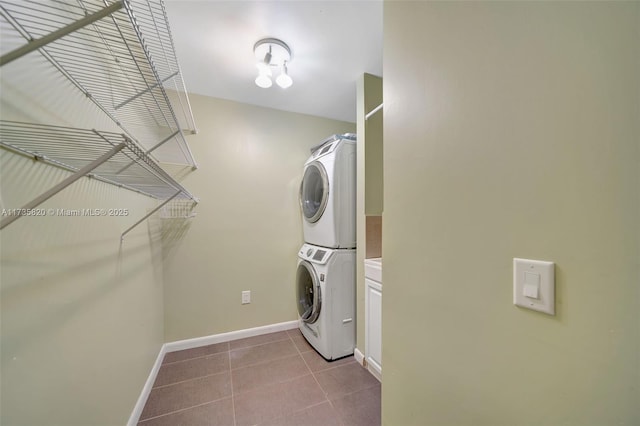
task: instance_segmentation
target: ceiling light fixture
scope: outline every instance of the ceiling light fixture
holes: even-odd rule
[[[265,38],[255,43],[254,48],[254,52],[257,62],[257,66],[259,74],[255,80],[255,84],[262,88],[268,88],[272,86],[272,68],[279,68],[281,73],[276,79],[276,84],[282,88],[285,89],[291,86],[294,80],[289,76],[287,66],[291,60],[291,51],[288,45],[279,39],[271,38]]]

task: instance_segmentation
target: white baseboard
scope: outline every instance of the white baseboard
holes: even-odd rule
[[[382,375],[381,366],[376,363],[372,360],[368,360],[367,363],[367,368],[370,373],[379,381],[382,382]]]
[[[298,320],[279,323],[240,330],[201,337],[165,343],[162,346],[141,393],[129,419],[127,426],[135,426],[138,422],[140,416],[145,405],[162,363],[162,361],[166,353],[172,352],[236,340],[244,338],[297,328],[298,326]]]
[[[378,381],[382,382],[382,378],[381,367],[376,364],[372,361],[371,362],[367,361],[363,353],[356,347],[354,351],[354,356],[355,360],[359,363],[371,373]]]
[[[364,354],[357,348],[355,348],[354,353],[354,357],[356,361],[365,367],[366,367],[365,363]]]
[[[137,401],[130,417],[127,423],[127,426],[135,426],[138,422],[143,410],[156,378],[162,363],[163,358],[166,353],[164,344],[162,346],[154,364]]]
[[[290,321],[252,328],[223,333],[207,336],[183,340],[171,342],[165,344],[166,353],[214,344],[236,340],[249,337],[297,328],[298,326],[298,320]]]

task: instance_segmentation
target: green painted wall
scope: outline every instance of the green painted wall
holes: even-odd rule
[[[6,425],[100,425],[126,424],[163,342],[163,307],[160,223],[153,219],[142,224],[120,242],[121,233],[156,205],[153,199],[88,178],[83,178],[41,205],[43,209],[123,208],[131,213],[125,217],[23,217],[0,231],[1,333],[1,424]],[[0,187],[3,209],[20,207],[66,177],[70,173],[0,150]]]
[[[120,217],[70,216],[22,217],[0,231],[0,342],[1,406],[0,423],[4,425],[121,425],[127,422],[164,340],[162,245],[163,228],[156,216],[138,226],[120,243],[121,234],[158,204],[154,199],[85,176],[41,205],[45,209],[128,209],[129,215]],[[32,54],[4,66],[0,80],[0,115],[3,119],[102,130],[118,131],[117,127],[40,55]],[[67,177],[71,173],[0,149],[0,208],[19,208]]]
[[[191,100],[199,133],[188,138],[191,147],[202,168],[184,178],[183,184],[200,198],[196,217],[178,242],[167,245],[164,267],[165,289],[165,337],[167,341],[203,336],[297,319],[295,295],[295,279],[297,252],[303,242],[301,218],[298,197],[304,163],[310,154],[310,148],[335,133],[355,132],[355,124],[286,112],[200,96],[192,95]],[[241,305],[242,290],[251,290],[252,304]]]
[[[640,316],[640,2],[385,2],[384,11],[384,180],[383,421],[384,425],[632,425],[640,423]],[[556,261],[556,317],[512,306],[512,259],[518,257]]]

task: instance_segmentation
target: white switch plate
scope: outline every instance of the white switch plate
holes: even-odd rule
[[[251,303],[251,292],[249,291],[242,291],[242,304],[247,304]]]
[[[513,260],[513,303],[518,306],[542,312],[551,315],[555,315],[555,287],[554,264],[553,262],[515,258]]]

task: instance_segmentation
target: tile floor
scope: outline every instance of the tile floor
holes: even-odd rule
[[[380,425],[380,383],[351,356],[332,362],[325,361],[306,341],[299,330],[295,329],[166,354],[140,419],[139,426],[154,426],[158,425],[177,426],[224,425],[235,426],[254,425],[285,426],[334,426],[373,426]]]

